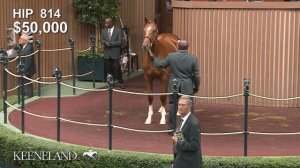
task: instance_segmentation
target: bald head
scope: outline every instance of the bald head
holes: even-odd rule
[[[19,44],[23,45],[27,43],[28,43],[29,40],[29,36],[26,34],[21,34],[20,38],[19,39]]]
[[[179,50],[187,50],[189,46],[188,42],[185,40],[178,40],[178,46]]]

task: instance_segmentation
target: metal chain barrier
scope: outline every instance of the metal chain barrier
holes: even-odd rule
[[[120,126],[115,125],[111,125],[114,127],[112,128],[116,128],[129,131],[147,133],[163,133],[172,132],[172,130],[160,130],[156,131],[152,130],[145,130],[128,128]],[[260,135],[270,135],[275,136],[292,135],[300,135],[300,132],[288,133],[271,133],[253,132],[249,132],[249,134]],[[63,118],[59,118],[63,121],[78,124],[92,126],[106,127],[109,125],[105,124],[98,124],[88,123],[76,121],[71,120]],[[229,132],[227,133],[201,133],[201,135],[210,136],[218,136],[235,135],[240,135],[244,133],[242,132]],[[26,114],[41,118],[52,119],[56,119],[56,117],[53,117],[35,114],[25,111],[23,112],[26,113]],[[16,107],[15,107],[8,102],[6,100],[6,104],[16,110],[20,111],[22,110]]]
[[[249,134],[260,135],[265,135],[278,136],[293,135],[300,135],[300,132],[286,133],[270,133],[256,132],[249,132]]]
[[[93,73],[95,71],[91,71],[84,74],[76,75],[77,77],[81,77],[86,76]]]
[[[115,125],[111,125],[114,127],[112,128],[116,128],[129,131],[147,133],[163,133],[172,132],[172,130],[160,130],[156,131],[152,130],[145,130],[128,128],[120,126]],[[249,132],[249,134],[260,135],[271,135],[275,136],[292,135],[300,135],[300,132],[288,133],[271,133],[253,132]],[[106,127],[109,125],[105,124],[100,124],[88,123],[76,121],[71,120],[63,118],[59,118],[63,121],[78,124],[92,126]],[[234,135],[239,135],[244,133],[242,132],[229,132],[227,133],[201,133],[201,135],[210,136],[217,136]],[[41,118],[50,119],[56,119],[56,117],[47,116],[35,114],[25,111],[23,112],[26,113],[26,114]],[[15,107],[8,102],[6,100],[6,104],[16,110],[20,111],[22,110],[16,107]]]
[[[12,60],[8,61],[10,63],[15,61],[20,57],[16,57]]]
[[[63,121],[66,121],[67,122],[79,124],[86,125],[95,126],[106,127],[109,125],[101,124],[97,124],[87,123],[75,121],[70,120],[62,118],[59,118]],[[58,117],[54,117],[41,115],[36,114],[25,111],[23,112],[29,115],[41,118],[50,119],[55,119]],[[22,110],[12,105],[8,102],[6,100],[6,104],[16,110],[20,111]]]
[[[62,85],[72,88],[80,90],[91,91],[99,91],[99,92],[103,91],[107,91],[107,89],[89,89],[85,88],[77,87],[70,85],[69,85],[65,83],[61,82]]]
[[[29,57],[37,53],[38,51],[37,49],[36,51],[30,54],[22,56],[18,56],[18,57],[23,58]]]
[[[170,95],[173,93],[140,93],[134,92],[126,91],[115,89],[113,89],[113,91],[121,93],[129,94],[136,95],[150,96],[148,95],[153,96],[157,96],[166,95]]]
[[[94,72],[92,71],[86,73],[85,74],[77,75],[75,76],[79,77],[86,76]],[[41,77],[41,79],[55,79],[55,77]],[[75,75],[65,75],[63,76],[61,77],[63,78],[72,77]]]
[[[30,54],[23,56],[18,56],[13,59],[14,60],[7,61],[10,63],[15,61],[19,59],[20,58],[24,58],[29,57],[37,53],[38,51],[37,49],[36,51]]]
[[[41,118],[52,119],[56,119],[56,117],[53,117],[41,115],[35,114],[25,111],[23,112],[26,113],[26,114]],[[7,105],[11,107],[16,110],[21,111],[21,109],[20,109],[16,107],[15,107],[9,103],[10,102],[5,101]]]
[[[260,96],[254,94],[250,94],[251,96],[263,99],[271,100],[280,101],[284,101],[293,100],[300,99],[300,97],[285,98],[272,98],[268,97]]]
[[[129,131],[147,133],[163,133],[172,132],[172,130],[160,130],[156,131],[152,130],[148,130],[134,129],[120,126],[114,125],[111,126],[114,128],[116,128]],[[249,132],[249,134],[260,135],[271,135],[275,136],[292,135],[300,135],[300,132],[288,133],[271,133],[253,132]],[[100,124],[88,123],[76,121],[71,120],[63,118],[59,118],[63,121],[78,124],[92,126],[106,127],[109,125],[105,124]],[[235,135],[240,135],[244,133],[245,132],[229,132],[227,133],[201,133],[201,135],[208,136],[218,136]],[[53,117],[35,114],[25,111],[23,112],[26,113],[26,114],[41,118],[52,119],[56,119],[56,117]],[[20,111],[22,110],[16,107],[15,107],[8,102],[6,100],[6,104],[16,110]],[[101,89],[104,90],[108,90],[106,89]]]
[[[52,52],[59,51],[70,50],[73,48],[63,48],[61,49],[47,49],[41,50],[39,51],[48,52]]]
[[[42,79],[55,79],[55,77],[39,77]]]
[[[6,68],[5,71],[9,74],[17,78],[20,78],[21,76],[22,75],[17,75],[11,72]]]
[[[77,52],[84,52],[92,50],[91,49],[91,47],[88,48],[84,50],[74,50]]]
[[[67,122],[78,124],[92,126],[106,127],[109,125],[105,124],[100,124],[86,123],[77,121],[67,120],[69,119],[60,118],[60,120]]]
[[[201,133],[201,135],[213,136],[217,136],[232,135],[239,135],[245,133],[243,132],[229,132],[227,133]]]
[[[8,89],[7,92],[11,92],[19,88],[19,86],[17,86],[11,89]]]
[[[44,82],[32,79],[25,76],[22,77],[33,82],[43,84],[54,84],[57,82]]]
[[[111,126],[114,128],[123,129],[124,130],[136,132],[149,133],[161,133],[172,132],[172,130],[165,130],[157,131],[149,130],[145,130],[133,129],[119,126],[113,125]]]
[[[7,92],[10,92],[15,90],[19,88],[21,86],[17,86],[11,89],[8,89]],[[24,86],[34,83],[32,81],[31,82],[25,83]],[[36,80],[38,80],[37,78]]]
[[[228,99],[236,97],[243,96],[243,93],[238,94],[229,96],[225,96],[211,97],[202,97],[198,96],[188,95],[180,93],[178,93],[178,95],[183,96],[188,96],[193,98],[202,99]]]
[[[25,111],[23,105],[21,109],[13,106],[6,101],[4,104],[6,104],[14,109],[22,112],[22,116],[25,113],[37,117],[51,119],[56,119],[59,126],[56,127],[60,130],[60,120],[66,122],[77,124],[92,126],[107,127],[109,128],[110,135],[109,137],[110,141],[110,145],[109,149],[111,150],[112,135],[111,137],[112,128],[122,129],[123,130],[136,132],[149,133],[163,133],[172,132],[175,130],[145,130],[129,128],[115,125],[112,125],[111,118],[112,120],[112,92],[114,91],[118,93],[122,93],[126,94],[148,96],[152,96],[171,95],[175,93],[140,93],[134,92],[115,89],[112,88],[112,80],[108,80],[109,82],[109,89],[90,89],[73,86],[62,82],[59,80],[63,77],[75,77],[75,74],[71,75],[62,76],[60,70],[60,75],[57,74],[56,78],[54,77],[43,77],[36,79],[38,80],[31,79],[25,76],[17,75],[11,72],[7,68],[3,69],[9,74],[18,78],[22,77],[30,81],[27,85],[33,83],[33,82],[45,84],[53,84],[57,83],[60,88],[60,85],[60,84],[70,88],[88,91],[109,91],[109,111],[110,119],[109,124],[101,124],[89,123],[77,121],[69,120],[71,119],[60,118],[60,89],[58,90],[58,102],[59,102],[57,115],[56,117],[52,117],[41,115],[35,114]],[[176,92],[174,92],[178,95],[183,96],[188,96],[193,98],[202,99],[211,99],[209,100],[218,99],[228,99],[237,97],[241,96],[245,96],[245,116],[248,116],[248,96],[251,96],[264,99],[279,101],[284,101],[291,100],[300,99],[300,97],[286,98],[271,98],[257,95],[253,94],[249,94],[249,81],[244,79],[244,93],[226,96],[208,97],[203,97],[192,95],[188,95]],[[248,118],[245,117],[245,130],[238,132],[211,133],[201,133],[201,135],[208,136],[217,136],[240,135],[244,135],[244,156],[247,156],[247,150],[248,136],[249,134],[258,135],[281,136],[292,135],[300,135],[300,132],[277,133],[249,132],[248,129]],[[56,79],[56,82],[44,82],[38,81],[42,78],[47,79]],[[46,50],[39,50],[42,51],[50,51],[73,50],[73,48],[64,48],[66,49]],[[84,74],[76,76],[84,76],[93,73],[93,71]],[[58,130],[58,141],[60,141],[60,134]],[[9,90],[10,91],[17,89],[19,86]],[[33,55],[33,54],[21,57],[27,57]],[[83,51],[91,50],[91,48],[88,49]],[[22,87],[24,86],[22,82]]]
[[[128,128],[119,126],[113,125],[114,128],[118,128],[120,129],[132,131],[136,132],[151,133],[161,133],[172,132],[172,130],[163,130],[159,131],[145,130],[141,130]],[[67,122],[78,124],[91,126],[108,127],[108,125],[106,124],[98,124],[88,123],[76,121],[71,120],[63,118],[60,118],[60,120]],[[50,119],[57,119],[57,117],[52,117],[41,115],[35,114],[25,111],[23,112],[29,115],[41,118]],[[20,111],[22,110],[16,107],[15,107],[8,102],[6,100],[6,104],[10,106],[11,107],[16,110]]]

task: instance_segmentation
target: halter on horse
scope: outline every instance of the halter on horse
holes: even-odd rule
[[[158,35],[158,30],[156,24],[152,23],[152,21],[147,21],[145,17],[146,26],[145,24],[144,31],[144,37],[143,48],[147,50],[151,56],[152,55],[153,55],[152,51],[152,47]]]
[[[160,80],[161,92],[166,93],[167,91],[169,75],[169,68],[164,69],[160,69],[154,66],[150,57],[150,55],[155,54],[160,60],[166,57],[168,53],[177,51],[177,45],[176,43],[178,39],[175,35],[168,33],[158,34],[158,31],[156,23],[148,20],[146,17],[145,19],[144,36],[143,47],[145,50],[143,60],[144,78],[146,83],[147,91],[149,92],[153,92],[153,80],[156,79]],[[165,108],[167,101],[167,96],[163,94],[160,98],[161,102],[161,108],[157,111],[161,113],[161,117],[160,124],[166,124],[165,116],[166,112]],[[153,100],[153,96],[148,96],[149,108],[148,112],[148,116],[144,124],[151,124],[152,122],[153,108],[152,104]]]

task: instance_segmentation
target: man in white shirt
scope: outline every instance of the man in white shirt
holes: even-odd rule
[[[202,166],[201,142],[200,135],[200,126],[198,121],[196,117],[191,113],[192,101],[189,97],[190,96],[183,96],[179,98],[178,105],[178,111],[181,116],[182,121],[179,125],[177,129],[177,133],[172,137],[174,145],[174,156],[175,156],[173,168],[201,168]]]
[[[111,74],[112,75],[114,80],[117,80],[121,89],[125,89],[125,87],[123,84],[120,62],[121,48],[122,40],[121,35],[121,31],[119,28],[115,27],[113,23],[113,19],[111,17],[107,17],[104,22],[105,29],[102,29],[100,40],[101,43],[104,48],[104,53],[105,69],[107,74]]]

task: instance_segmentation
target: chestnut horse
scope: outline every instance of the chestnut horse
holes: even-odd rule
[[[178,37],[172,34],[168,33],[158,34],[158,31],[156,23],[149,20],[145,18],[144,36],[143,45],[144,50],[145,48],[143,59],[143,63],[144,77],[146,84],[146,88],[148,92],[153,92],[153,80],[156,79],[160,80],[160,90],[162,93],[166,93],[168,89],[168,84],[170,68],[161,69],[154,66],[151,58],[150,57],[150,52],[157,56],[161,60],[166,57],[168,53],[175,52],[178,50],[177,45]],[[167,95],[160,96],[161,108],[157,111],[161,113],[161,117],[160,124],[166,124],[166,118],[165,120],[166,113]],[[144,124],[151,124],[152,120],[153,110],[152,101],[153,103],[153,96],[148,96],[149,109],[148,110],[148,116]]]

